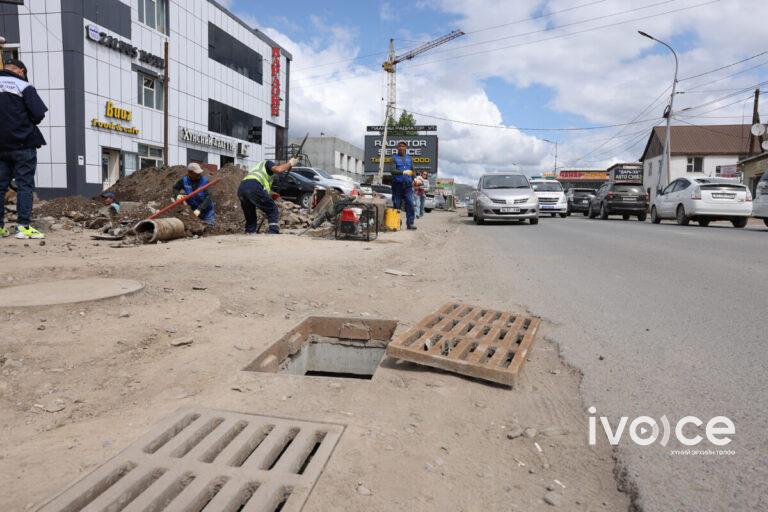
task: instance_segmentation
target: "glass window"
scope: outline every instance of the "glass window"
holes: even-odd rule
[[[134,173],[137,169],[138,163],[138,155],[135,153],[124,153],[124,175],[129,176]]]
[[[530,188],[528,180],[523,175],[490,175],[482,178],[481,189],[503,189],[522,188],[526,189]]]
[[[531,186],[534,190],[539,191],[554,192],[558,192],[562,191],[562,187],[560,183],[555,181],[548,181],[546,182],[532,182]]]
[[[208,40],[209,58],[219,63],[262,85],[263,75],[263,60],[261,55],[243,43],[233,37],[209,21],[208,28]]]
[[[209,110],[208,130],[214,132],[261,145],[262,143],[262,119],[209,98],[208,104]]]
[[[143,106],[159,110],[163,110],[164,106],[164,90],[162,82],[158,79],[139,73],[138,76],[138,103]]]
[[[663,190],[663,194],[667,194],[671,193],[674,188],[677,184],[677,181],[675,181],[670,184]]]
[[[687,157],[687,172],[702,172],[703,166],[703,157]]]
[[[155,167],[162,167],[164,163],[163,152],[162,148],[150,146],[143,144],[138,144],[138,153],[140,165],[140,169]]]
[[[139,21],[154,29],[166,34],[166,22],[167,0],[139,0],[139,7],[138,11],[139,17]]]

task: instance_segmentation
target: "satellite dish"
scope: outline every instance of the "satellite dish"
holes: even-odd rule
[[[767,140],[762,143],[762,149],[766,151],[768,151],[768,140]]]
[[[751,130],[752,135],[757,136],[761,136],[765,134],[766,132],[766,126],[760,123],[756,123],[752,125]]]

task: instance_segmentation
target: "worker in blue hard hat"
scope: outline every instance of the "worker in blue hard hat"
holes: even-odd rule
[[[173,191],[176,200],[180,199],[209,183],[208,177],[203,176],[204,170],[197,162],[191,162],[187,168],[187,173],[174,184]],[[207,224],[211,225],[215,224],[215,206],[210,193],[207,189],[184,201],[193,211],[194,215]]]
[[[393,164],[390,169],[392,177],[392,195],[393,205],[395,209],[400,209],[403,204],[406,212],[406,221],[407,229],[411,230],[415,230],[414,219],[415,216],[413,198],[413,164],[411,156],[407,154],[406,145],[402,140],[397,146],[397,153],[393,155]]]

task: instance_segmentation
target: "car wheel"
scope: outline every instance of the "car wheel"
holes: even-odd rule
[[[623,214],[622,217],[623,220],[629,220],[630,216],[629,214]]]
[[[677,207],[676,216],[677,224],[683,226],[688,225],[691,219],[685,214],[685,210],[682,204]]]
[[[710,222],[710,219],[706,218],[699,218],[698,221],[699,226],[704,227],[705,227],[709,226]]]
[[[588,210],[587,216],[591,219],[595,218],[596,215],[595,214],[593,210],[592,204],[590,203]]]
[[[531,225],[537,225],[539,221],[538,217],[532,217],[534,218],[530,218],[529,221]]]
[[[651,212],[651,222],[654,224],[660,224],[661,220],[661,219],[658,214],[657,210],[655,206],[653,206]]]
[[[768,226],[768,218],[764,218],[763,221],[766,226],[767,228]]]
[[[566,213],[563,213],[559,214],[561,218],[565,218],[570,214]]]
[[[428,213],[429,213],[433,210],[431,208],[427,209],[428,208],[425,208],[425,212]],[[468,212],[468,216],[472,216],[471,212]]]
[[[647,218],[647,213],[643,212],[644,213],[638,214],[638,221],[643,222],[645,222]]]
[[[467,213],[467,217],[473,217],[473,214],[471,210],[468,210]],[[430,211],[426,210],[424,210],[428,212]]]
[[[603,220],[607,220],[608,218],[608,212],[605,206],[605,203],[601,203],[600,210],[600,218]]]
[[[732,225],[736,228],[745,228],[748,222],[748,217],[736,217],[731,220]]]
[[[476,215],[474,215],[474,220],[475,224],[479,225],[484,224],[484,219]]]
[[[583,213],[584,216],[589,216],[589,210],[585,210]]]
[[[550,215],[552,218],[556,217],[556,214],[555,213],[551,213]]]
[[[308,193],[303,193],[305,194],[300,195],[298,201],[299,204],[302,208],[309,209],[311,205],[312,194]]]

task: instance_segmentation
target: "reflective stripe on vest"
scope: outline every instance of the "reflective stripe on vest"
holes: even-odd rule
[[[258,183],[260,183],[266,192],[271,192],[271,189],[273,181],[273,177],[268,174],[265,161],[261,161],[247,173],[243,180],[257,180]]]

